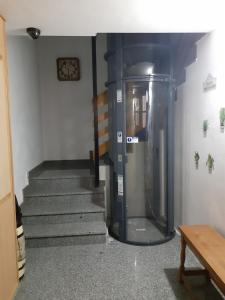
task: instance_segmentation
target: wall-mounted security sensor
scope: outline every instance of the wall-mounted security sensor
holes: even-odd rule
[[[27,34],[33,39],[34,39],[34,40],[39,38],[41,32],[40,29],[32,27],[30,27],[26,29]]]

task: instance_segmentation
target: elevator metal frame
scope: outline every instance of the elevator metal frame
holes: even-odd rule
[[[109,129],[110,147],[109,151],[110,169],[110,176],[111,180],[110,187],[111,211],[111,220],[109,228],[109,231],[111,235],[122,242],[138,245],[154,245],[166,242],[174,237],[174,184],[174,160],[173,156],[174,150],[174,111],[173,107],[175,92],[172,65],[170,67],[170,74],[153,74],[146,76],[137,76],[123,77],[123,52],[125,48],[134,47],[130,45],[123,47],[123,34],[115,34],[115,49],[111,50],[106,53],[105,58],[107,60],[114,55],[116,67],[115,78],[109,78],[110,80],[106,83],[109,93]],[[167,167],[168,171],[167,184],[168,189],[167,198],[167,231],[164,239],[150,242],[151,243],[127,241],[127,217],[126,213],[127,209],[126,200],[126,178],[125,165],[127,161],[126,146],[126,104],[124,100],[125,90],[125,84],[130,81],[159,81],[169,84],[168,107],[168,152]],[[150,43],[148,44],[135,44],[135,47],[150,47],[148,48],[168,47],[164,45],[154,44]],[[118,232],[113,228],[115,221],[118,222]],[[117,220],[114,219],[116,215]]]

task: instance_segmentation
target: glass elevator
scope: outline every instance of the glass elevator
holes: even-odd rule
[[[123,242],[142,245],[152,245],[162,243],[172,238],[174,233],[173,184],[173,119],[174,85],[170,46],[166,43],[162,43],[158,38],[158,34],[108,34],[107,41],[108,50],[105,56],[108,64],[108,80],[107,84],[109,99],[109,134],[110,146],[109,153],[110,167],[111,209],[110,234]]]

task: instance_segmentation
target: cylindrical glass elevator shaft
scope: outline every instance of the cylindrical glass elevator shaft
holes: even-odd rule
[[[126,93],[125,97],[126,105],[126,131],[127,141],[126,148],[127,158],[125,171],[126,181],[127,228],[127,241],[134,242],[149,243],[162,240],[166,232],[167,216],[166,200],[167,188],[167,138],[168,110],[167,112],[168,83],[164,83],[151,81],[128,81],[126,84]]]
[[[114,50],[108,52],[108,59],[109,80],[108,84],[109,96],[109,108],[110,118],[109,122],[110,136],[110,150],[109,155],[110,159],[111,189],[111,210],[110,233],[121,241],[134,244],[149,245],[164,242],[173,237],[173,159],[172,155],[173,141],[172,107],[173,103],[172,94],[172,83],[169,65],[169,52],[167,47],[149,44],[131,44],[132,36],[112,34],[108,38],[108,47]],[[165,73],[158,73],[164,71]]]

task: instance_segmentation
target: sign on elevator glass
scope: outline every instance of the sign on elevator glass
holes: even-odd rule
[[[139,141],[138,137],[127,137],[127,143],[138,143]]]

